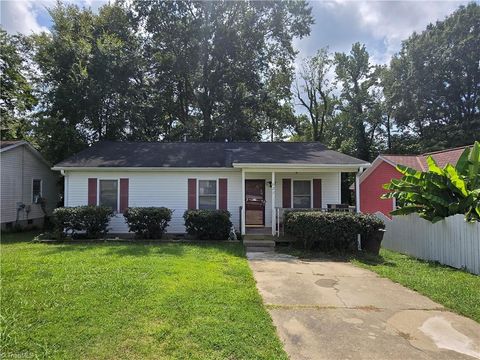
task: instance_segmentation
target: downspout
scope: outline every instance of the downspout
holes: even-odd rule
[[[360,177],[364,170],[364,168],[362,167],[360,167],[356,175],[355,184],[355,193],[356,207],[356,211],[357,213],[361,212],[360,203]]]
[[[246,212],[245,207],[245,170],[246,169],[242,168],[242,183],[241,187],[242,193],[242,200],[241,205],[242,203],[241,212],[241,234],[242,236],[246,234],[245,216]]]
[[[68,203],[67,195],[68,193],[68,177],[67,177],[64,169],[62,169],[61,171],[60,169],[60,173],[64,178],[64,191],[63,206],[65,207],[69,206],[67,205]]]
[[[355,184],[355,191],[356,209],[356,213],[360,213],[361,212],[360,205],[360,177],[364,170],[364,168],[360,167],[356,175]],[[357,246],[358,250],[361,250],[361,235],[357,233]]]

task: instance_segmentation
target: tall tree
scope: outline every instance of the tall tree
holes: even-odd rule
[[[473,143],[480,132],[480,5],[471,2],[467,7],[462,6],[445,20],[429,25],[426,30],[419,34],[415,33],[403,43],[401,51],[391,61],[391,81],[385,82],[385,92],[392,106],[396,125],[401,131],[413,133],[421,151],[433,150]]]
[[[128,123],[135,123],[137,114],[135,97],[139,82],[142,61],[138,56],[139,44],[124,7],[117,5],[104,5],[96,15],[90,9],[81,9],[77,6],[58,3],[55,7],[49,10],[53,23],[50,33],[45,33],[33,37],[36,63],[40,71],[37,81],[37,89],[42,100],[40,110],[37,115],[38,123],[35,129],[40,146],[53,161],[57,161],[79,150],[89,143],[104,139],[124,139]]]
[[[305,60],[299,75],[303,84],[299,86],[297,81],[296,91],[298,99],[307,112],[311,122],[313,139],[315,141],[323,141],[326,122],[328,118],[332,118],[334,108],[335,100],[332,95],[333,87],[329,77],[333,62],[327,48],[323,48],[318,51],[316,55]]]
[[[304,1],[268,2],[245,1],[241,2],[218,1],[214,2],[188,2],[134,1],[134,16],[137,21],[146,24],[148,49],[152,54],[152,67],[155,79],[161,79],[161,74],[166,74],[171,81],[170,86],[160,86],[172,100],[172,111],[182,115],[174,119],[184,119],[175,125],[193,137],[208,141],[217,140],[252,140],[260,138],[263,126],[260,114],[264,109],[263,103],[272,68],[283,66],[291,72],[295,53],[292,44],[293,38],[308,35],[312,21],[311,10]]]
[[[27,113],[37,104],[37,100],[33,93],[32,88],[27,78],[27,72],[25,55],[26,45],[20,35],[13,36],[8,34],[4,30],[0,28],[0,63],[1,85],[0,100],[1,138],[2,140],[19,139],[23,139],[31,129],[30,121],[27,117]]]
[[[379,111],[380,88],[379,87],[379,68],[371,64],[369,55],[364,45],[358,43],[354,43],[349,54],[341,53],[335,53],[335,59],[337,80],[341,85],[341,101],[340,110],[347,114],[352,127],[354,131],[355,149],[354,155],[364,160],[370,160],[372,147],[375,137],[375,132],[381,123]]]

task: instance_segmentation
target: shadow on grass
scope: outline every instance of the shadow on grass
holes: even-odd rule
[[[242,245],[227,243],[204,241],[200,242],[182,243],[153,243],[149,242],[141,243],[117,243],[97,242],[87,243],[89,242],[71,243],[66,242],[54,244],[48,244],[48,249],[44,249],[43,255],[51,255],[61,253],[68,253],[83,252],[95,249],[106,249],[105,255],[130,256],[142,256],[157,255],[162,256],[166,255],[173,256],[183,256],[189,247],[194,248],[194,247],[207,250],[212,249],[218,252],[222,252],[231,256],[240,257],[245,257],[245,253]]]
[[[146,256],[154,254],[155,255],[183,256],[185,252],[184,246],[177,244],[150,244],[152,245],[144,244],[129,244],[125,245],[108,246],[108,250],[107,254],[117,255],[122,256]]]
[[[380,266],[397,267],[397,264],[384,258],[383,256],[363,253],[359,253],[354,255],[353,255],[348,259],[353,260],[355,260],[363,264],[371,266]]]
[[[291,255],[297,257],[302,260],[307,260],[311,262],[344,262],[349,261],[351,254],[343,252],[325,252],[318,250],[308,250],[296,247],[290,246],[284,247],[277,247],[275,252]]]
[[[359,252],[355,253],[329,252],[331,253],[314,250],[306,250],[293,247],[285,247],[283,248],[277,248],[276,251],[298,257],[303,260],[323,262],[321,261],[328,261],[347,262],[353,260],[355,260],[366,265],[374,266],[383,265],[381,266],[397,267],[396,263],[386,259],[380,255],[376,255]]]
[[[1,243],[4,244],[11,244],[23,242],[31,242],[36,236],[40,234],[40,233],[39,229],[35,231],[29,231],[13,233],[14,232],[1,232]]]

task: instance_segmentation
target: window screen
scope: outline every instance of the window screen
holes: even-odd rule
[[[99,205],[111,207],[116,212],[118,208],[118,180],[99,180]]]
[[[198,209],[216,209],[217,201],[217,191],[216,180],[199,180],[199,188]]]
[[[307,180],[308,181],[293,181],[293,208],[311,208],[311,182]]]

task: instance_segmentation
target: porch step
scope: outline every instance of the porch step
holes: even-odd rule
[[[246,251],[249,252],[272,252],[274,251],[274,247],[264,247],[257,246],[253,247],[246,247]]]
[[[271,240],[261,239],[244,239],[243,242],[247,252],[270,252],[274,251],[275,247],[275,241]]]
[[[263,247],[275,247],[275,241],[271,240],[257,239],[252,240],[248,239],[243,241],[244,246],[249,247],[254,247],[258,246]]]
[[[270,234],[267,235],[263,234],[245,234],[247,235],[243,235],[244,242],[246,240],[259,240],[272,241],[274,240],[274,236]]]

